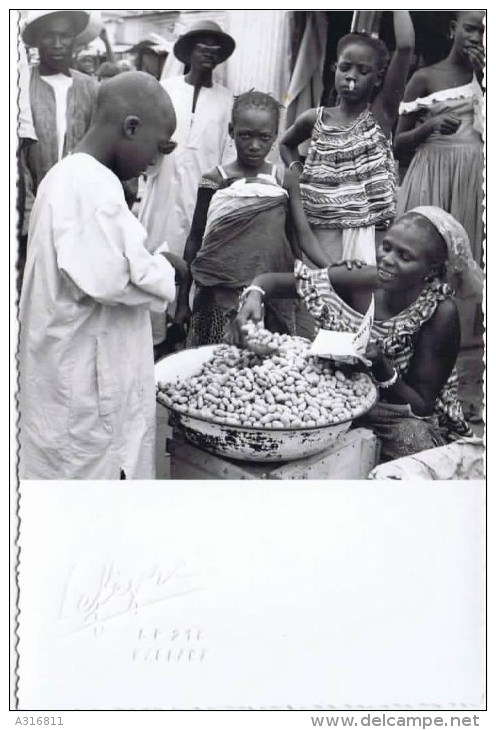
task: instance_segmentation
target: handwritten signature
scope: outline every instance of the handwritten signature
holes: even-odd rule
[[[203,589],[199,583],[199,571],[193,573],[183,561],[178,561],[166,569],[155,565],[150,570],[142,571],[137,575],[132,575],[116,566],[113,561],[107,561],[96,572],[92,587],[88,589],[86,580],[82,589],[82,579],[78,580],[77,564],[73,564],[68,573],[63,589],[59,612],[59,620],[76,624],[69,634],[99,627],[101,631],[104,623],[132,612],[137,614],[146,607],[192,593]]]

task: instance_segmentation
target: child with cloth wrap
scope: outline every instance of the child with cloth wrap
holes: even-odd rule
[[[240,291],[259,273],[266,271],[292,272],[295,256],[288,236],[287,225],[292,222],[300,243],[317,266],[330,263],[314,239],[309,243],[297,234],[304,216],[296,177],[265,161],[277,135],[279,105],[271,96],[255,91],[238,96],[233,108],[230,134],[236,146],[237,158],[225,167],[219,166],[204,175],[199,186],[198,197],[191,230],[185,249],[185,259],[191,266],[191,278],[180,287],[175,321],[182,324],[190,321],[187,343],[189,348],[223,341],[236,314]],[[269,305],[267,313],[267,326],[271,329],[293,333],[294,303],[280,301]],[[197,288],[191,316],[188,301],[192,278]]]

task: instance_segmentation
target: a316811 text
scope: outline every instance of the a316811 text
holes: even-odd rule
[[[14,725],[29,726],[62,726],[63,724],[62,717],[58,716],[40,716],[36,717],[32,716],[20,716],[15,719]]]

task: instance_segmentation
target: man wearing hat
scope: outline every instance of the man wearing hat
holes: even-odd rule
[[[21,37],[26,45],[39,48],[39,65],[31,69],[29,94],[32,114],[38,142],[30,147],[27,163],[31,178],[31,190],[34,195],[39,184],[50,168],[59,160],[73,150],[89,128],[95,104],[98,85],[95,79],[70,68],[76,36],[83,31],[88,23],[89,12],[66,10],[61,11],[31,10],[28,14]]]
[[[153,249],[166,240],[172,252],[182,257],[196,202],[198,184],[203,173],[235,154],[230,152],[228,130],[233,100],[232,92],[213,81],[212,74],[216,66],[226,60],[234,51],[235,41],[213,21],[201,21],[194,25],[178,39],[174,46],[174,56],[189,68],[185,75],[167,79],[162,82],[174,105],[177,123],[174,139],[177,143],[175,152],[157,163],[148,176],[139,218],[149,233],[148,245]],[[154,323],[154,338],[156,345],[165,338],[165,322]]]

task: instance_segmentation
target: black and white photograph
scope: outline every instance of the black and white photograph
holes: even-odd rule
[[[487,9],[10,10],[11,100],[14,129],[11,247],[11,284],[17,343],[11,357],[15,370],[15,472],[11,492],[11,521],[17,549],[13,582],[10,709],[18,713],[115,710],[308,711],[307,725],[329,725],[327,713],[356,714],[354,726],[388,725],[384,712],[435,711],[449,725],[448,711],[476,727],[486,706],[485,586],[486,414],[486,65]]]

